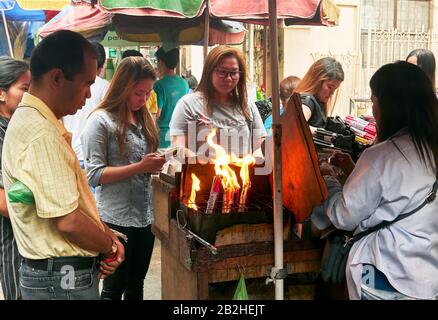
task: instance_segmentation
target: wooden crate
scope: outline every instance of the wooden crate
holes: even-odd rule
[[[166,238],[170,237],[169,236],[169,221],[174,213],[176,212],[178,203],[178,193],[179,191],[176,185],[164,181],[155,175],[152,180],[153,202],[154,211],[155,219],[154,224],[159,231],[160,229],[160,235]]]
[[[270,268],[274,265],[274,241],[261,241],[217,246],[218,254],[214,255],[205,247],[199,245],[192,239],[188,239],[184,230],[178,227],[175,219],[171,219],[169,225],[169,237],[163,237],[162,231],[157,229],[155,224],[152,231],[162,240],[161,246],[162,264],[162,299],[209,299],[209,284],[230,281],[239,279],[242,269],[246,278],[263,278],[268,276]],[[315,240],[286,240],[284,244],[284,262],[289,274],[293,273],[318,272],[320,265],[321,252],[320,243]],[[236,229],[238,233],[242,229]]]

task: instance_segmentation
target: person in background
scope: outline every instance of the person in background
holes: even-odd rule
[[[157,117],[158,107],[157,100],[157,96],[154,90],[152,90],[146,102],[146,106],[149,111],[153,117],[154,121],[155,121]],[[122,53],[122,59],[126,58],[127,57],[135,57],[135,56],[139,57],[143,57],[142,53],[136,50],[127,50]]]
[[[125,50],[122,54],[122,59],[123,59],[127,57],[135,57],[135,56],[139,57],[143,57],[143,54],[137,50],[129,49],[130,50]]]
[[[83,131],[86,124],[87,119],[91,113],[99,104],[103,99],[109,87],[109,82],[99,76],[100,72],[101,72],[106,60],[105,48],[100,43],[94,43],[92,44],[96,51],[97,57],[97,74],[94,82],[90,88],[91,96],[85,101],[85,105],[73,115],[68,115],[62,118],[64,126],[72,135],[72,146],[83,169],[84,167],[84,157],[82,152],[81,137]]]
[[[0,280],[4,298],[7,300],[16,300],[21,299],[21,295],[19,287],[19,270],[21,259],[18,250],[8,212],[6,197],[3,182],[3,177],[1,169],[1,157],[4,139],[8,124],[11,117],[18,105],[24,93],[28,90],[30,82],[30,73],[28,63],[5,56],[1,56],[0,59]]]
[[[242,156],[252,153],[259,148],[266,134],[263,123],[255,103],[248,102],[246,88],[246,81],[247,77],[245,60],[241,51],[228,46],[218,46],[209,52],[204,65],[201,79],[196,92],[182,97],[177,104],[170,123],[170,133],[173,145],[187,147],[193,152],[204,155],[206,150],[199,149],[205,144],[206,137],[214,127],[218,129],[216,135],[218,143],[222,145],[228,153],[232,152],[237,156]],[[196,145],[196,151],[191,147]]]
[[[413,64],[418,66],[424,71],[431,81],[435,91],[435,79],[436,63],[435,58],[433,52],[427,49],[416,49],[411,52],[407,55],[406,61]]]
[[[322,206],[316,208],[312,214],[312,221],[321,231],[331,225],[339,229],[360,232],[366,231],[384,221],[390,222],[416,209],[420,210],[402,220],[397,221],[362,238],[353,244],[348,259],[345,271],[350,299],[379,300],[423,299],[438,299],[438,218],[438,200],[429,198],[437,181],[438,155],[438,100],[430,85],[430,79],[418,68],[404,61],[394,63],[385,65],[376,71],[370,81],[373,114],[376,120],[378,141],[375,145],[365,150],[355,166],[349,155],[342,153],[335,153],[330,163],[344,170],[349,176],[343,188],[333,176],[333,172],[326,170],[324,177],[328,187],[329,196]],[[423,207],[419,207],[427,198],[427,202]]]
[[[198,85],[198,82],[195,76],[191,75],[185,78],[189,86],[189,93],[193,93],[196,89]]]
[[[156,75],[152,65],[143,57],[127,57],[122,60],[116,70],[107,94],[96,111],[92,113],[82,136],[83,152],[87,159],[86,168],[88,181],[96,190],[97,205],[102,219],[113,229],[126,235],[129,241],[122,240],[126,250],[125,261],[111,277],[105,278],[101,295],[102,299],[120,300],[124,294],[124,300],[142,300],[144,279],[148,270],[154,244],[154,236],[151,231],[151,224],[154,219],[151,186],[151,174],[161,171],[165,158],[153,154],[158,148],[158,132],[154,121],[145,104],[152,90]]]
[[[157,123],[159,131],[159,148],[166,148],[170,146],[169,125],[173,113],[178,100],[189,92],[189,87],[187,81],[175,73],[179,60],[179,49],[175,48],[165,52],[164,47],[160,47],[155,54],[158,60],[158,65],[161,78],[154,85],[154,89],[157,94],[158,104]]]
[[[81,34],[66,30],[62,30],[53,33],[42,40],[34,50],[30,61],[31,83],[9,123],[3,146],[2,165],[4,186],[7,194],[17,182],[26,187],[33,196],[34,205],[17,202],[7,201],[9,215],[20,254],[24,259],[20,269],[20,288],[23,299],[65,299],[70,300],[99,298],[98,278],[104,278],[114,272],[124,258],[124,248],[115,235],[101,220],[94,199],[75,153],[71,147],[71,136],[59,120],[64,116],[76,113],[90,96],[90,87],[95,81],[97,69],[96,50]]]
[[[280,83],[280,114],[282,114],[287,106],[287,102],[294,92],[300,80],[301,79],[295,76],[291,76],[284,78]],[[272,133],[272,112],[266,119],[264,123],[264,126],[269,135],[273,134]]]
[[[344,79],[344,72],[341,64],[333,58],[329,57],[325,57],[320,59],[313,63],[307,72],[297,86],[295,91],[301,94],[302,105],[305,118],[309,125],[312,133],[318,128],[323,128],[325,125],[331,109],[335,103],[337,95],[337,90]],[[333,94],[336,98],[332,101]]]

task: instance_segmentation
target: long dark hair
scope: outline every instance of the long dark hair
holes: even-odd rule
[[[406,61],[411,57],[416,57],[417,59],[417,66],[421,68],[426,74],[430,79],[434,89],[435,87],[435,79],[436,63],[435,58],[433,52],[427,49],[416,49],[412,51],[411,51],[408,56],[407,55]]]
[[[0,89],[7,91],[11,85],[21,77],[29,68],[28,64],[26,62],[12,58],[8,56],[0,56]]]
[[[370,81],[370,86],[373,94],[377,99],[379,106],[380,115],[377,121],[378,133],[377,131],[379,141],[385,141],[401,129],[406,128],[408,131],[422,160],[426,163],[426,159],[435,165],[435,169],[438,169],[438,100],[430,84],[430,80],[424,72],[415,65],[402,61],[397,62],[385,65],[376,71]]]

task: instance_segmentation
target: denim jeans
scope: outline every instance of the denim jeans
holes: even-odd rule
[[[361,300],[416,300],[397,291],[389,282],[385,275],[380,271],[372,265],[368,264],[364,264],[362,273],[361,294]]]
[[[62,272],[52,271],[50,267],[46,270],[40,270],[32,268],[22,263],[20,269],[20,287],[23,300],[96,300],[100,299],[99,290],[98,271],[95,265],[90,269],[75,270],[69,266]]]
[[[414,298],[412,298],[401,293],[397,291],[389,291],[381,290],[373,288],[369,288],[363,284],[361,286],[361,300],[417,300]]]

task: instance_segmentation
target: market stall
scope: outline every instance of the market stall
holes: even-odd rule
[[[162,299],[205,299],[210,298],[209,284],[238,280],[241,274],[246,278],[264,278],[268,277],[274,264],[273,194],[271,184],[272,172],[269,168],[269,158],[263,166],[248,164],[247,183],[241,173],[242,167],[237,160],[229,164],[231,171],[235,171],[238,191],[229,196],[228,190],[217,184],[218,173],[214,164],[191,164],[183,165],[182,172],[174,175],[162,174],[153,180],[155,219],[152,231],[161,240]],[[299,97],[296,95],[291,101],[282,119],[290,125],[283,127],[284,146],[282,163],[284,167],[283,184],[283,197],[285,222],[282,227],[284,232],[284,268],[280,270],[279,277],[295,274],[316,273],[320,269],[321,245],[318,239],[312,238],[309,230],[293,230],[297,223],[306,227],[313,206],[322,202],[328,194],[319,171],[317,155],[309,129],[302,113]],[[292,150],[288,145],[295,145]]]

